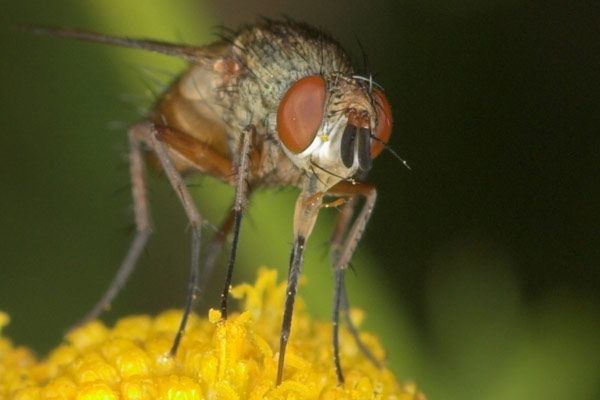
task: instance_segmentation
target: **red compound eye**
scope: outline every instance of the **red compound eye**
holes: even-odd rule
[[[378,88],[373,88],[373,96],[377,113],[377,126],[375,129],[374,136],[384,143],[387,143],[391,134],[392,124],[391,108],[388,101],[382,92]],[[384,147],[379,141],[373,140],[371,148],[371,158],[373,159],[378,156]]]
[[[294,153],[298,153],[304,151],[313,141],[316,135],[318,129],[322,122],[324,112],[326,93],[326,84],[323,78],[315,75],[311,75],[303,78],[295,82],[287,91],[280,103],[277,114],[277,126],[280,140],[287,149]]]

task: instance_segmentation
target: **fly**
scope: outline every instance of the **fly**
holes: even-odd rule
[[[371,168],[372,162],[384,148],[391,134],[392,122],[390,105],[379,86],[373,84],[372,79],[356,75],[347,55],[337,42],[321,32],[305,25],[289,21],[263,20],[257,24],[247,26],[215,43],[200,47],[143,39],[122,38],[64,28],[26,27],[29,31],[157,52],[188,60],[190,65],[161,96],[145,120],[132,126],[128,132],[131,182],[137,232],[125,257],[107,291],[82,322],[93,320],[110,304],[133,270],[152,232],[152,228],[145,176],[146,157],[150,151],[160,165],[183,206],[191,225],[191,254],[190,281],[183,315],[169,354],[175,355],[192,309],[199,282],[202,215],[198,211],[182,177],[183,173],[198,172],[212,176],[235,187],[236,194],[231,210],[225,217],[205,257],[204,276],[211,270],[226,237],[232,232],[232,244],[220,307],[223,320],[227,319],[228,299],[241,223],[248,199],[254,189],[278,186],[297,186],[301,191],[295,206],[293,221],[293,239],[280,340],[280,346],[276,384],[282,383],[286,348],[290,334],[295,297],[307,242],[321,208],[343,204],[332,234],[331,249],[334,274],[333,333],[334,364],[339,383],[344,380],[339,358],[339,313],[343,312],[350,331],[365,355],[378,365],[377,361],[361,342],[348,314],[349,307],[344,284],[344,274],[373,210],[377,196],[375,187],[361,180]],[[338,197],[332,203],[323,202],[326,196]],[[361,208],[357,206],[359,197],[365,201]]]

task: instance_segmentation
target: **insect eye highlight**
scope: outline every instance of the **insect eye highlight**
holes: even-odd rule
[[[312,75],[300,79],[292,84],[281,100],[277,113],[277,126],[280,140],[285,147],[292,152],[299,153],[305,150],[312,143],[321,124],[323,119],[326,96],[326,81],[320,76]]]
[[[373,95],[377,116],[377,125],[373,135],[384,143],[387,143],[391,134],[392,124],[391,108],[389,102],[382,92],[377,88],[373,88]],[[385,146],[378,141],[373,140],[371,147],[371,158],[373,159],[379,155]]]

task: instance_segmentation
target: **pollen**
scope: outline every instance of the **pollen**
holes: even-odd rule
[[[254,284],[243,284],[232,288],[231,294],[242,302],[241,313],[232,313],[224,322],[219,311],[209,310],[207,318],[191,317],[176,356],[170,356],[169,351],[181,317],[181,311],[168,311],[155,316],[130,316],[122,319],[111,329],[96,320],[68,334],[64,342],[51,352],[45,360],[38,360],[28,348],[15,346],[8,338],[0,336],[0,399],[30,400],[37,399],[78,399],[82,400],[139,399],[191,400],[296,399],[373,399],[425,400],[413,382],[401,385],[386,367],[377,368],[359,351],[345,328],[340,331],[341,361],[346,378],[344,384],[338,384],[333,363],[330,322],[314,322],[305,310],[302,301],[298,298],[292,326],[292,332],[285,361],[284,380],[278,387],[275,383],[285,283],[277,283],[277,272],[262,268]],[[376,357],[383,358],[384,352],[375,335],[364,333],[360,336]],[[0,311],[0,331],[9,321],[8,316]]]

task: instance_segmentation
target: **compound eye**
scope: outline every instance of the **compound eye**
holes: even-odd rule
[[[391,134],[392,124],[391,108],[388,101],[382,92],[378,88],[373,88],[373,97],[377,114],[377,125],[375,129],[374,136],[382,142],[373,139],[371,149],[371,158],[373,159],[378,156],[385,146],[380,142],[387,143]]]
[[[311,75],[303,78],[295,82],[288,90],[281,101],[277,113],[277,126],[280,140],[287,149],[294,153],[299,153],[305,150],[312,143],[321,124],[323,119],[326,96],[326,84],[323,78],[315,75]]]

